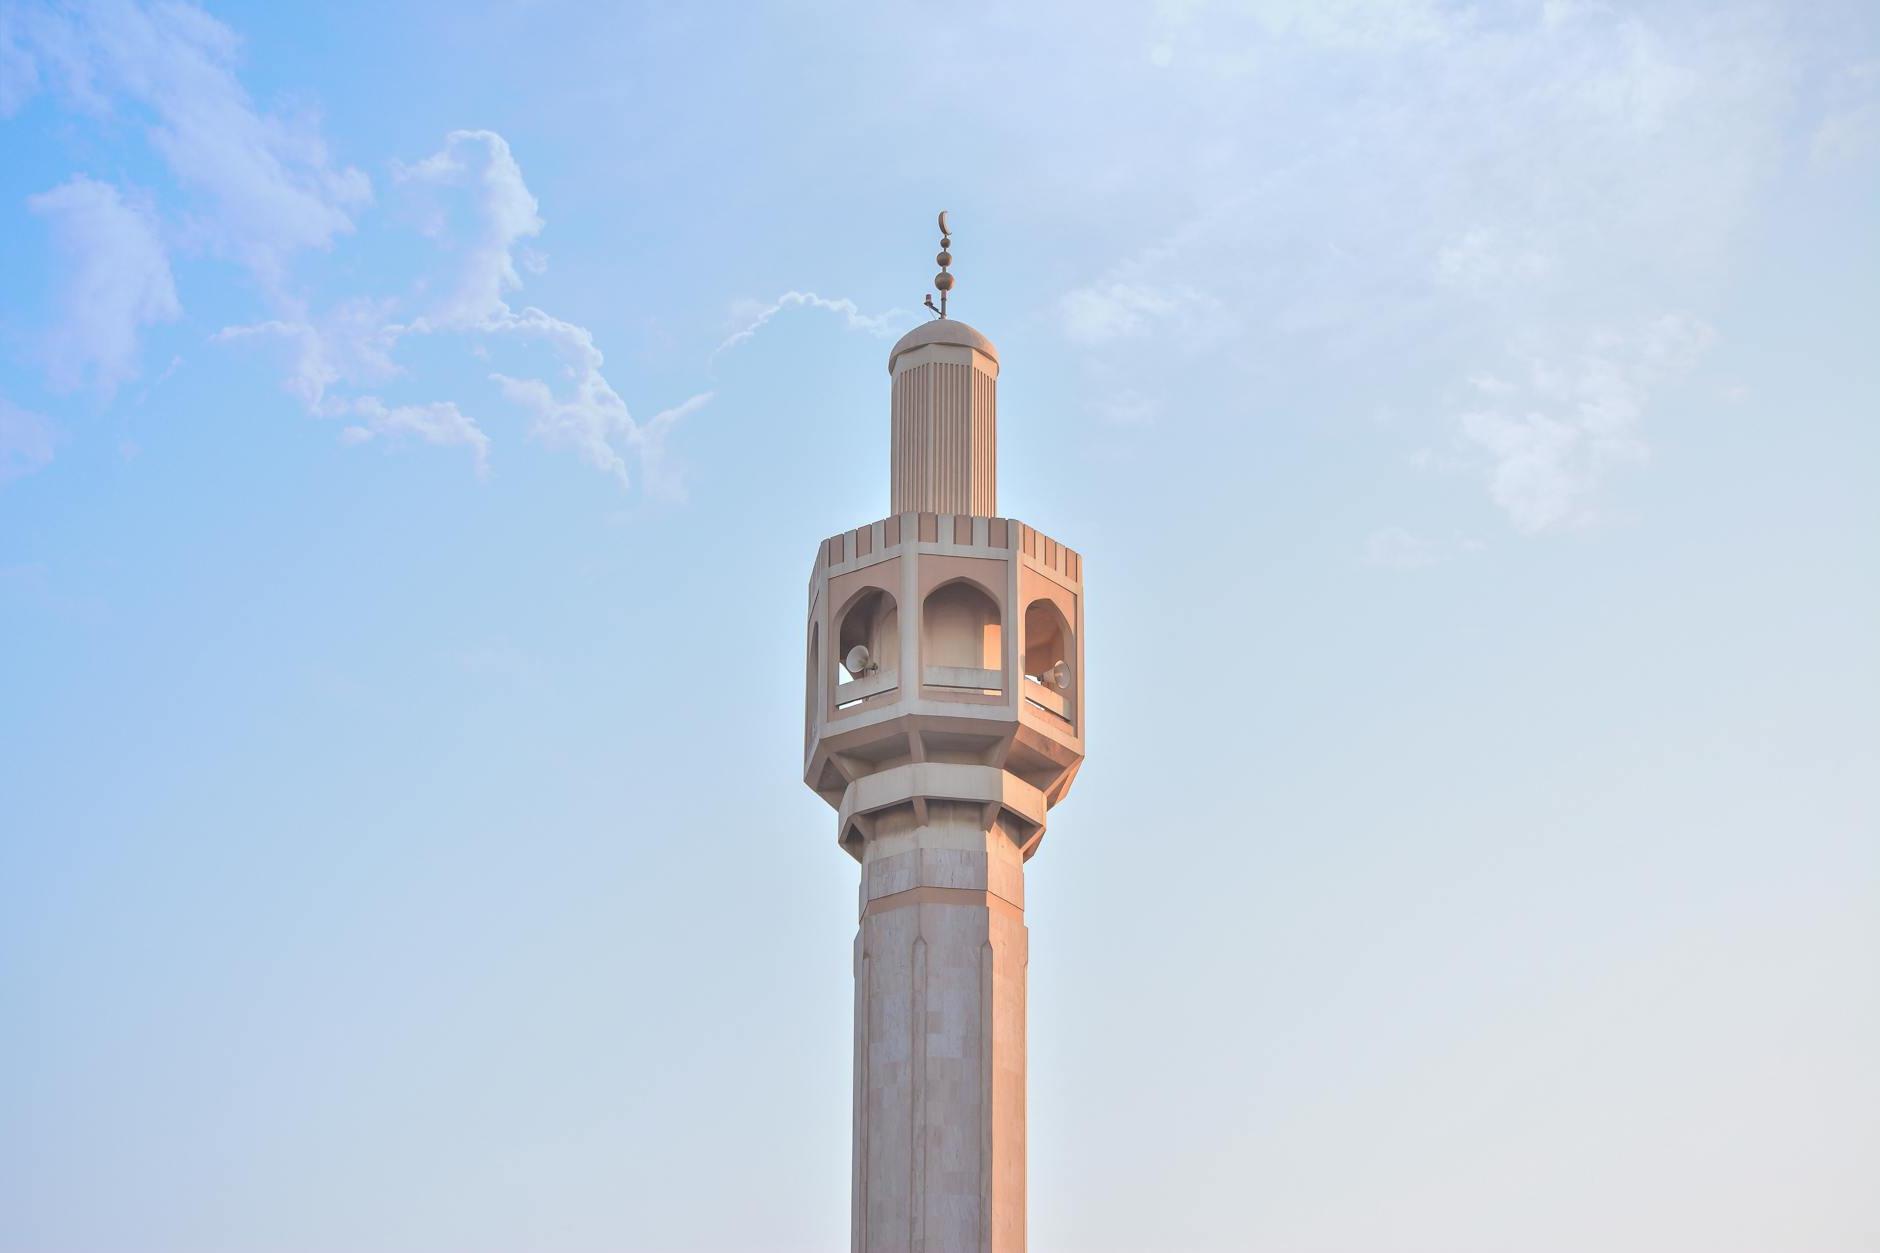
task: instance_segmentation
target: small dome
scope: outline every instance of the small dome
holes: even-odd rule
[[[891,349],[889,361],[889,373],[893,373],[896,361],[901,354],[931,344],[946,344],[972,348],[998,362],[998,355],[995,347],[987,337],[972,327],[955,319],[939,318],[922,323],[899,339]]]

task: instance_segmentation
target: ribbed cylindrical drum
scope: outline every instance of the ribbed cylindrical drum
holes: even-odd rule
[[[891,351],[892,399],[891,503],[893,513],[924,512],[992,517],[996,515],[996,386],[999,367],[996,349],[984,335],[955,319],[935,319],[906,334]]]

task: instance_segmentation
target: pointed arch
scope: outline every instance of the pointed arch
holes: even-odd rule
[[[987,691],[1003,690],[1003,623],[997,597],[974,579],[961,576],[941,584],[926,595],[921,612],[921,650],[925,681],[931,685]]]
[[[833,618],[829,672],[832,680],[836,710],[846,710],[866,700],[897,689],[900,646],[898,608],[895,597],[884,587],[871,585],[857,589]],[[858,647],[865,650],[857,670],[850,669],[849,658]]]
[[[1021,667],[1025,682],[1022,692],[1030,703],[1069,720],[1073,718],[1078,684],[1077,663],[1078,653],[1074,631],[1062,608],[1050,597],[1039,597],[1026,606],[1021,628]]]

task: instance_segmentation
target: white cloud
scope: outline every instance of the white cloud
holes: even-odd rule
[[[1650,453],[1641,422],[1653,391],[1685,374],[1715,338],[1710,326],[1689,317],[1666,314],[1625,335],[1601,332],[1562,364],[1538,355],[1530,359],[1526,387],[1517,387],[1490,375],[1476,376],[1477,401],[1456,418],[1463,443],[1480,455],[1490,495],[1520,531],[1532,534],[1583,525],[1596,519],[1598,491],[1614,468],[1645,462]]]
[[[241,44],[234,31],[188,3],[143,4],[125,0],[99,0],[67,9],[24,3],[12,12],[19,55],[31,58],[49,83],[81,111],[112,119],[124,112],[144,123],[149,141],[182,186],[201,196],[204,203],[193,233],[203,245],[247,265],[271,290],[279,287],[294,252],[323,246],[352,227],[352,210],[370,200],[370,183],[359,170],[334,165],[313,119],[279,117],[257,111],[234,71]]]
[[[52,459],[55,435],[51,424],[44,416],[21,408],[5,398],[0,396],[0,484],[35,473]]]
[[[390,320],[391,302],[364,298],[342,303],[315,322],[276,320],[224,328],[211,337],[218,343],[276,340],[291,346],[292,363],[282,383],[315,416],[350,420],[340,433],[341,442],[360,445],[378,438],[411,436],[434,446],[464,446],[472,452],[477,476],[488,477],[491,439],[455,402],[391,403],[374,394],[346,395],[334,389],[384,383],[403,373],[391,355],[404,328]]]
[[[651,494],[667,500],[684,500],[685,496],[683,481],[667,457],[667,437],[679,422],[702,409],[714,397],[710,391],[692,396],[678,405],[658,412],[637,430],[634,441],[640,456],[644,485]]]
[[[1488,473],[1491,497],[1506,511],[1519,530],[1534,533],[1583,519],[1583,500],[1612,457],[1602,456],[1573,424],[1535,412],[1512,416],[1490,411],[1474,411],[1460,416],[1461,434],[1487,452],[1492,461]]]
[[[1541,533],[1591,522],[1614,472],[1650,458],[1646,411],[1679,368],[1671,344],[1708,338],[1652,328],[1664,309],[1689,310],[1681,325],[1700,329],[1726,287],[1746,223],[1810,153],[1823,164],[1866,151],[1880,80],[1870,61],[1816,75],[1811,53],[1778,6],[1733,3],[1694,21],[1691,11],[1593,2],[1514,6],[1302,0],[1164,1],[1146,34],[1184,67],[1135,113],[1108,120],[1056,166],[1084,180],[1064,197],[1104,202],[1110,239],[1141,240],[1106,273],[1059,296],[1054,310],[1067,341],[1079,347],[1093,406],[1117,383],[1176,398],[1252,383],[1263,389],[1307,387],[1354,415],[1373,410],[1383,393],[1430,425],[1402,436],[1444,449],[1417,460],[1470,465],[1519,531]],[[1113,185],[1104,172],[1118,165],[1142,171],[1135,186]],[[1118,378],[1116,346],[1138,344],[1158,350],[1130,353],[1128,377]],[[1487,365],[1504,395],[1464,383]],[[1626,344],[1601,338],[1605,327],[1632,328]],[[1819,127],[1795,127],[1813,105]]]
[[[809,308],[835,313],[841,317],[846,328],[885,338],[893,335],[913,321],[913,314],[897,308],[873,315],[862,313],[854,301],[845,297],[825,298],[815,293],[791,290],[767,304],[751,301],[740,302],[732,311],[745,325],[724,340],[713,353],[714,357],[751,338],[766,324],[786,309]]]
[[[590,465],[629,485],[628,455],[635,456],[650,485],[669,495],[678,495],[677,478],[666,462],[664,439],[674,421],[708,402],[708,392],[642,426],[604,373],[605,359],[589,329],[532,306],[515,313],[503,297],[523,285],[515,257],[521,241],[539,234],[544,225],[520,167],[503,137],[493,131],[451,131],[442,150],[399,170],[401,180],[468,193],[469,224],[460,241],[444,217],[433,218],[430,233],[461,256],[446,301],[408,328],[415,332],[451,331],[486,337],[513,337],[545,341],[560,361],[567,384],[559,391],[545,379],[489,374],[505,399],[530,415],[529,435],[550,447],[571,449]]]
[[[382,436],[396,437],[410,435],[432,445],[468,447],[472,452],[478,477],[487,477],[490,440],[474,421],[462,413],[454,402],[437,402],[422,404],[388,405],[375,396],[363,396],[338,403],[335,412],[358,420],[342,429],[341,441],[351,444],[363,443]]]
[[[630,482],[622,448],[631,444],[638,430],[626,404],[602,373],[604,358],[586,329],[560,320],[530,308],[507,328],[517,333],[539,335],[547,339],[563,361],[573,385],[559,397],[547,381],[537,378],[517,378],[499,373],[490,375],[507,400],[532,415],[531,434],[549,446],[574,449],[589,465],[615,476],[624,487]]]
[[[29,208],[47,219],[66,266],[58,299],[59,319],[47,342],[47,369],[54,386],[67,390],[88,385],[107,395],[139,372],[139,333],[143,326],[175,319],[181,313],[168,260],[154,217],[145,206],[127,202],[115,186],[78,175],[57,187],[28,199]]]
[[[274,319],[258,323],[225,327],[211,337],[213,342],[226,343],[273,338],[293,345],[293,364],[282,385],[313,413],[329,415],[341,411],[328,404],[327,390],[337,385],[377,385],[401,373],[391,355],[404,328],[392,321],[393,304],[388,300],[361,298],[340,303],[315,322]]]
[[[707,404],[711,393],[700,394],[644,425],[635,422],[624,401],[603,374],[604,357],[585,328],[561,320],[533,307],[517,315],[508,315],[491,327],[504,333],[545,339],[562,361],[570,385],[558,394],[545,379],[518,378],[499,373],[490,375],[506,399],[531,415],[530,434],[548,446],[571,449],[590,465],[616,477],[624,487],[630,482],[626,455],[635,454],[650,479],[657,472],[663,492],[676,493],[676,482],[665,458],[664,440],[673,423]]]
[[[278,340],[292,346],[292,363],[283,384],[315,415],[355,419],[341,434],[346,443],[360,443],[384,435],[409,434],[430,443],[471,447],[480,473],[487,472],[491,437],[452,400],[398,405],[373,394],[350,394],[408,374],[395,358],[399,346],[416,334],[464,342],[475,357],[488,358],[503,344],[545,343],[561,369],[558,381],[491,370],[487,375],[505,401],[529,417],[528,435],[549,447],[565,449],[627,486],[633,462],[651,492],[675,498],[684,494],[666,451],[666,437],[676,422],[707,404],[707,392],[640,424],[604,371],[605,359],[589,329],[533,306],[516,311],[505,298],[522,286],[522,271],[540,272],[543,260],[523,243],[544,229],[538,205],[506,140],[494,131],[450,131],[438,152],[395,168],[399,185],[429,196],[423,232],[439,247],[439,265],[422,288],[445,293],[408,322],[399,322],[393,300],[361,296],[319,315],[276,319],[222,329],[214,338],[223,342]]]
[[[1135,281],[1110,280],[1072,290],[1061,299],[1060,310],[1064,334],[1073,342],[1087,346],[1098,346],[1168,328],[1185,336],[1190,342],[1201,346],[1215,339],[1226,329],[1226,308],[1220,300],[1194,287],[1182,285],[1159,285]]]
[[[1110,283],[1076,289],[1066,294],[1061,303],[1065,333],[1073,341],[1086,344],[1099,344],[1119,338],[1141,333],[1152,320],[1172,314],[1177,306],[1174,299],[1152,289],[1130,284]]]
[[[536,198],[528,191],[520,168],[503,136],[489,130],[459,130],[448,133],[443,149],[413,164],[395,166],[399,179],[412,183],[468,191],[472,199],[472,225],[461,240],[450,231],[445,214],[433,215],[426,230],[446,248],[461,253],[452,292],[429,317],[443,327],[460,327],[507,315],[504,295],[523,286],[513,251],[520,240],[538,235],[544,225]],[[539,272],[540,260],[532,260],[532,268]]]

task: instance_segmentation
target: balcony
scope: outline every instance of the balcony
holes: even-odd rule
[[[1003,676],[1000,670],[966,667],[929,665],[924,668],[923,679],[926,686],[991,694],[1002,694],[1004,687]]]
[[[1068,722],[1072,720],[1070,699],[1066,693],[1051,685],[1040,681],[1036,676],[1026,675],[1022,688],[1022,694],[1025,701]]]
[[[893,691],[899,686],[895,671],[877,671],[862,677],[837,683],[835,696],[837,709],[842,710],[856,705],[870,697]]]

